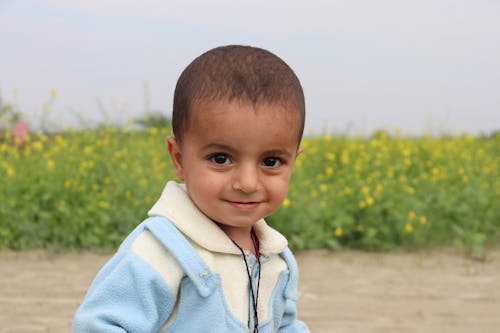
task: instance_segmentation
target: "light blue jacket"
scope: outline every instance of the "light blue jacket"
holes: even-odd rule
[[[250,332],[252,331],[232,314],[225,300],[219,275],[212,272],[185,237],[164,217],[151,217],[138,226],[127,238],[113,257],[97,275],[75,316],[73,326],[73,333],[92,332],[171,332],[188,333],[192,332],[229,333]],[[296,319],[297,282],[298,276],[296,261],[287,247],[280,255],[289,267],[279,277],[268,306],[268,317],[260,319],[259,333],[281,332],[279,333],[310,332],[305,324]],[[159,273],[134,252],[131,248],[134,241],[145,231],[150,231],[172,255],[185,273],[185,277],[181,280],[179,288],[179,299]],[[175,308],[175,316],[171,324],[162,330]]]

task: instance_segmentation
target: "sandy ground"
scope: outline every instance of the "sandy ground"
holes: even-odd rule
[[[321,251],[301,253],[297,256],[301,272],[299,312],[301,318],[308,323],[312,331],[317,333],[336,332],[366,332],[487,333],[500,333],[500,249],[489,254],[489,260],[482,262],[467,259],[456,253],[445,251],[420,254],[380,254],[353,252],[330,253]],[[57,255],[40,252],[0,252],[0,332],[69,332],[73,314],[95,274],[110,256],[94,254],[73,254]]]

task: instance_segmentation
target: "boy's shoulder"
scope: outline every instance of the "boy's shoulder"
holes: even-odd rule
[[[176,289],[182,277],[186,275],[192,280],[199,290],[200,294],[210,294],[215,287],[215,283],[214,279],[210,279],[211,274],[208,265],[202,260],[193,246],[189,241],[166,217],[156,216],[147,218],[142,224],[142,232],[135,240],[132,245],[132,250],[139,256],[146,261],[158,271],[171,287]]]

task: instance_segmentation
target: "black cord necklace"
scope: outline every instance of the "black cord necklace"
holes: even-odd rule
[[[261,270],[260,254],[259,251],[258,240],[255,239],[253,230],[252,228],[251,237],[252,241],[256,255],[257,260],[258,264],[258,273],[257,288],[255,293],[254,291],[250,269],[249,267],[244,250],[233,240],[233,242],[240,251],[243,257],[245,264],[248,277],[251,294],[253,306],[254,322],[254,328],[253,333],[258,333],[258,312],[257,310],[259,291],[260,286]]]

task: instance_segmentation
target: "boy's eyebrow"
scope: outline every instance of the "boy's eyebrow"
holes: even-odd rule
[[[202,147],[202,150],[212,149],[229,150],[231,151],[235,149],[230,146],[230,145],[218,143],[208,143]]]
[[[202,150],[213,149],[219,149],[225,151],[234,151],[235,149],[231,146],[226,144],[216,143],[208,143],[202,147]],[[271,150],[267,150],[261,155],[275,155],[287,157],[290,157],[294,154],[285,149],[269,149]]]
[[[280,156],[291,157],[292,155],[292,153],[285,149],[273,149],[269,150],[266,150],[264,153],[264,155],[275,155]]]

